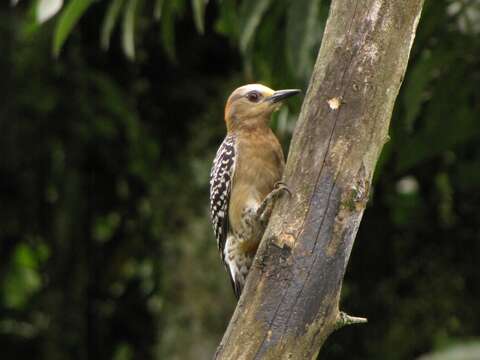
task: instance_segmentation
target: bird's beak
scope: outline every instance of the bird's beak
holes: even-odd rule
[[[285,90],[279,90],[274,92],[270,97],[266,98],[267,101],[273,104],[295,95],[301,92],[301,90],[297,89],[287,89]]]

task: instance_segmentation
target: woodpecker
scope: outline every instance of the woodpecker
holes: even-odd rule
[[[221,258],[229,275],[237,299],[239,298],[252,262],[268,221],[273,205],[273,201],[280,192],[289,189],[281,182],[285,161],[281,145],[269,126],[270,115],[281,106],[281,101],[300,92],[300,90],[292,89],[275,91],[261,84],[249,84],[238,88],[230,95],[226,103],[224,119],[226,123],[227,134],[216,154],[210,174],[210,211],[213,228]]]

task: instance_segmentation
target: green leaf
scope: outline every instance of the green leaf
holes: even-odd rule
[[[72,30],[75,25],[88,8],[92,4],[93,0],[71,0],[62,12],[58,21],[56,27],[54,34],[53,47],[53,53],[56,58],[59,54],[62,47]]]
[[[208,0],[192,0],[192,4],[194,19],[195,24],[198,31],[202,34],[204,33],[204,22],[205,8],[208,2]]]
[[[161,23],[161,29],[162,43],[165,50],[170,60],[175,61],[175,17],[178,10],[171,1],[169,1],[164,3],[163,10],[164,14]]]
[[[222,4],[219,8],[219,13],[215,24],[215,28],[216,32],[220,33],[234,39],[238,38],[239,28],[239,23],[237,7],[234,0],[223,0]]]
[[[154,19],[158,21],[161,17],[163,8],[164,0],[157,0],[155,1],[154,10]]]
[[[105,216],[99,216],[96,220],[92,230],[92,234],[94,239],[102,243],[107,241],[111,239],[117,230],[121,222],[121,218],[119,214],[115,212],[113,212]]]
[[[434,179],[437,195],[437,211],[440,223],[444,227],[451,227],[455,222],[454,199],[454,192],[449,174],[446,172],[441,172],[436,175]]]
[[[441,50],[432,53],[430,50],[424,50],[412,68],[408,73],[405,83],[405,87],[403,101],[404,102],[405,114],[404,120],[407,132],[411,132],[414,128],[415,122],[426,100],[428,100],[429,95],[427,90],[429,85],[440,68],[452,62],[452,54]]]
[[[245,20],[240,37],[240,48],[243,53],[246,53],[253,40],[255,36],[256,31],[264,15],[271,3],[271,0],[247,0],[242,3],[242,14],[241,18]]]
[[[298,0],[290,3],[287,14],[286,37],[286,52],[288,64],[293,73],[298,77],[303,79],[308,78],[312,70],[315,57],[315,46],[320,42],[322,35],[322,27],[318,25],[320,21],[319,12],[320,4],[321,0]]]
[[[15,263],[19,265],[20,266],[25,267],[36,268],[37,266],[37,262],[36,255],[34,249],[30,246],[23,243],[20,243],[17,247],[15,252],[14,259]]]
[[[480,132],[478,125],[478,117],[471,105],[470,101],[476,89],[475,84],[463,81],[468,75],[469,67],[461,66],[455,61],[455,72],[447,71],[432,83],[431,88],[432,93],[431,98],[426,104],[422,118],[424,122],[419,125],[419,129],[411,134],[403,134],[403,138],[395,138],[395,142],[401,143],[397,155],[397,172],[404,172],[426,160],[439,155],[448,150],[452,150],[459,145],[473,140]],[[455,85],[464,82],[462,87]],[[455,87],[454,93],[450,90]]]
[[[24,243],[20,243],[16,248],[12,258],[11,263],[6,274],[1,290],[3,301],[7,307],[15,309],[21,309],[25,307],[32,296],[42,287],[42,279],[39,271],[39,267],[49,254],[45,255],[46,250],[33,247]]]
[[[122,46],[125,54],[129,59],[133,60],[135,57],[135,23],[137,8],[140,0],[129,0],[124,14],[123,23]]]
[[[106,50],[109,48],[111,36],[112,32],[115,27],[118,18],[120,14],[120,11],[124,3],[124,0],[112,0],[110,3],[103,21],[101,32],[101,45],[104,50]]]

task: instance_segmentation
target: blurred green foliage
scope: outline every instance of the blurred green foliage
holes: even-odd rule
[[[247,82],[260,81],[276,87],[307,87],[328,12],[329,2],[316,0],[219,0],[215,1],[67,0],[41,26],[37,22],[39,1],[22,0],[13,8],[4,3],[0,9],[0,74],[2,78],[0,102],[0,340],[2,359],[18,358],[61,359],[210,359],[236,304],[219,258],[208,219],[208,176],[211,161],[224,133],[223,102],[233,88]],[[346,328],[329,337],[320,357],[330,359],[408,359],[480,335],[480,270],[477,259],[480,249],[480,124],[480,1],[427,0],[409,65],[391,124],[391,140],[385,147],[377,169],[372,196],[354,247],[344,286],[341,306],[350,313],[370,318],[366,326]],[[300,107],[300,100],[276,115],[273,125],[286,147]]]

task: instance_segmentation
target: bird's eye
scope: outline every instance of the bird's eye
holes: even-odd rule
[[[253,91],[247,94],[247,99],[251,102],[258,102],[260,100],[261,96],[261,94],[260,93],[256,91]]]

